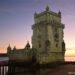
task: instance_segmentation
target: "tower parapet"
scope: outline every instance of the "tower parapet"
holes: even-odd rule
[[[61,12],[59,11],[58,13],[54,12],[49,9],[49,6],[47,6],[45,11],[44,11],[40,13],[35,13],[34,16],[35,24],[43,22],[46,22],[49,23],[47,22],[51,23],[56,22],[57,23],[61,23]]]

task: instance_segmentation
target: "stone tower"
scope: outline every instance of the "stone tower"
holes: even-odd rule
[[[58,13],[56,13],[52,11],[51,12],[51,8],[50,10],[48,6],[47,6],[44,12],[39,13],[39,14],[35,12],[34,17],[34,22],[35,22],[32,27],[33,31],[32,42],[32,47],[36,50],[36,54],[37,62],[41,64],[50,63],[54,62],[61,61],[63,62],[64,60],[65,46],[65,44],[63,38],[63,34],[64,24],[61,23],[61,14],[60,10]]]

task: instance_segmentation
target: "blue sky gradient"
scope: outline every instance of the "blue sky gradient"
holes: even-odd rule
[[[9,43],[13,49],[14,44],[17,48],[21,48],[25,47],[27,41],[29,40],[31,43],[32,31],[31,27],[34,23],[34,15],[35,11],[38,13],[44,11],[46,6],[48,5],[50,6],[50,10],[55,11],[53,12],[58,12],[60,10],[62,13],[62,23],[66,24],[65,25],[64,34],[64,39],[66,43],[66,48],[75,49],[75,34],[74,36],[75,32],[75,0],[0,0],[0,52],[5,52],[7,47],[8,47]]]

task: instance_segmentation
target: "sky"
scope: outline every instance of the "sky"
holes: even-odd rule
[[[58,12],[60,10],[62,14],[62,23],[65,24],[64,34],[64,38],[66,45],[66,56],[75,56],[75,33],[74,35],[75,31],[75,0],[0,0],[0,53],[6,52],[6,50],[9,44],[10,44],[12,48],[15,46],[17,47],[15,48],[24,48],[28,40],[29,41],[31,45],[32,29],[31,27],[34,23],[34,13],[36,12],[38,13],[44,11],[47,5],[51,8],[49,9],[55,12]]]

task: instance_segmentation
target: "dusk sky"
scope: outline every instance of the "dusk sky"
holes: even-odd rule
[[[16,46],[16,48],[24,48],[28,40],[31,44],[32,30],[31,26],[34,24],[34,15],[35,11],[38,13],[44,11],[47,5],[51,8],[49,9],[55,12],[58,12],[60,10],[62,14],[62,23],[65,24],[64,34],[64,38],[66,45],[66,56],[75,56],[75,0],[0,0],[0,53],[2,52],[6,52],[6,48],[8,47],[9,43],[13,49],[14,46]]]

